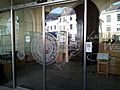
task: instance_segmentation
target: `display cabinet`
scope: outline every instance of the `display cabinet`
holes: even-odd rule
[[[11,35],[0,35],[0,53],[3,53],[1,54],[6,53],[7,53],[11,51]]]
[[[105,53],[98,53],[97,56],[97,74],[106,74],[104,75],[108,76],[109,70],[109,54]]]

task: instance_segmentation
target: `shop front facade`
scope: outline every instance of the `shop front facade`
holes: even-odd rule
[[[94,81],[97,79],[99,83],[99,78],[101,78],[101,74],[106,77],[106,75],[111,74],[119,75],[119,25],[120,11],[119,4],[116,5],[115,0],[106,0],[106,4],[101,1],[93,0],[87,1],[87,9],[86,40],[84,43],[85,27],[85,1],[73,0],[53,0],[55,1],[41,2],[36,2],[31,1],[27,2],[19,1],[18,2],[14,1],[12,9],[3,11],[1,8],[0,19],[0,68],[1,73],[0,77],[1,85],[14,88],[20,88],[34,90],[49,90],[53,89],[58,90],[66,90],[70,89],[73,90],[73,88],[86,90],[98,88],[103,88],[96,85],[100,85]],[[110,62],[105,64],[105,66],[97,62],[104,62]],[[86,42],[89,44],[85,50]],[[104,57],[106,61],[104,61],[103,55],[108,55]],[[110,88],[110,85],[106,85],[107,88]],[[104,81],[108,82],[109,78]],[[91,71],[94,76],[91,76]],[[85,65],[85,60],[86,62],[86,68]],[[87,49],[89,51],[84,51]],[[85,57],[85,53],[86,55],[86,60]]]

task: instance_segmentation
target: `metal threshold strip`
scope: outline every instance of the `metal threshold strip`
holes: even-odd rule
[[[57,5],[62,4],[76,2],[80,0],[68,0],[66,1],[53,1],[40,3],[34,2],[23,4],[17,5],[13,5],[12,8],[13,10],[26,8],[38,6],[46,6]],[[0,12],[3,11],[10,10],[11,9],[11,5],[10,7],[2,8],[1,7]]]

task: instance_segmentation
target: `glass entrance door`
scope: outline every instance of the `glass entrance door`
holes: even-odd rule
[[[42,20],[44,17],[42,16],[43,12],[41,7],[28,8],[20,9],[15,10],[15,17],[14,15],[15,21],[15,51],[16,77],[17,81],[16,82],[17,88],[22,89],[38,90],[42,90],[44,86],[44,82],[46,82],[46,88],[49,90],[58,90],[62,89],[66,90],[70,89],[74,89],[79,90],[77,89],[83,88],[83,64],[82,60],[83,58],[81,52],[82,54],[82,38],[81,40],[83,29],[83,20],[79,21],[77,17],[78,15],[74,9],[74,5],[76,5],[76,3],[62,3],[58,5],[46,6],[45,9],[45,13],[49,13],[45,16],[45,38],[44,36],[44,32],[42,24],[43,24]],[[6,36],[7,43],[8,43],[10,38]],[[6,85],[12,85],[12,80],[9,81],[11,82]],[[9,28],[10,27],[10,23],[8,23]],[[45,66],[43,63],[45,59]],[[45,42],[44,46],[43,47],[44,40]],[[10,21],[8,17],[8,22]],[[5,49],[7,49],[8,45]],[[44,55],[45,52],[45,57]]]
[[[16,60],[17,76],[16,75],[17,81],[17,88],[23,89],[38,90],[42,90],[43,88],[43,68],[42,64],[40,64],[35,60],[37,59],[41,60],[41,56],[43,56],[43,54],[41,52],[41,48],[42,49],[39,45],[40,44],[41,46],[42,42],[42,35],[41,33],[39,38],[37,38],[37,35],[42,32],[41,26],[40,23],[42,21],[37,21],[37,19],[41,20],[39,19],[42,17],[36,16],[36,14],[39,15],[41,12],[41,8],[37,8],[37,7],[33,9],[31,8],[29,8],[17,10],[15,12],[15,16],[17,20],[15,35],[16,44],[16,48],[18,59]],[[37,56],[40,52],[41,54],[40,56]],[[35,12],[37,13],[32,13]],[[37,43],[38,42],[40,43]]]
[[[80,30],[83,26],[82,26],[78,29],[78,25],[79,26],[76,20],[77,20],[77,14],[76,14],[74,9],[69,7],[58,7],[53,9],[47,14],[45,22],[46,24],[46,45],[46,81],[47,89],[50,90],[74,90],[72,89],[78,90],[83,89],[83,70],[82,55],[80,55],[82,52],[82,46],[80,42],[82,42],[80,36],[82,32],[78,30]],[[52,62],[48,64],[47,63],[47,62]]]

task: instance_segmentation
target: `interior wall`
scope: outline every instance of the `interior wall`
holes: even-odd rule
[[[10,7],[10,0],[0,0],[0,8],[3,8]]]

